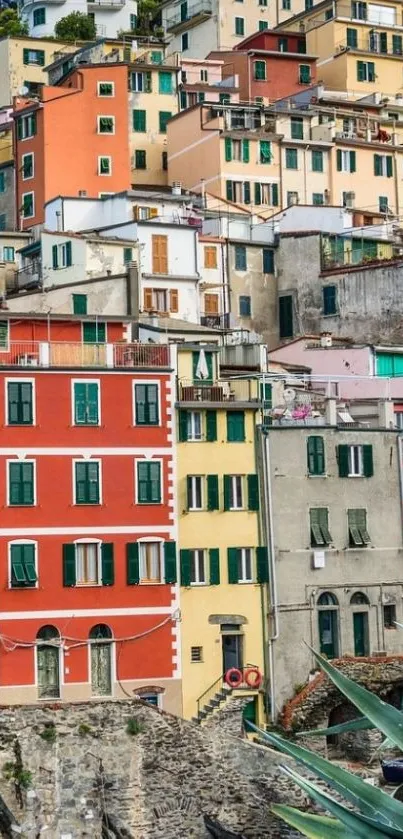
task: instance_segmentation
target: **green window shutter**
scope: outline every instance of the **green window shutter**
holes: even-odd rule
[[[342,153],[341,149],[337,149],[337,169],[338,171],[342,171]]]
[[[401,55],[402,53],[402,36],[398,35],[392,35],[392,50],[393,54],[396,54]]]
[[[357,80],[360,81],[365,81],[366,72],[366,68],[365,63],[361,61],[357,61]]]
[[[338,459],[339,477],[348,477],[349,473],[349,461],[348,463],[349,455],[349,445],[338,445]]]
[[[260,148],[260,163],[266,164],[271,162],[272,156],[271,149],[271,145],[270,141],[261,140],[259,148]]]
[[[175,584],[177,581],[176,554],[176,543],[173,541],[168,541],[164,543],[165,578],[165,582],[168,584]]]
[[[22,129],[22,120],[21,118],[17,120],[17,139],[20,140],[22,139],[23,130]]]
[[[58,249],[57,245],[53,245],[52,248],[52,266],[55,271],[58,267]]]
[[[324,441],[322,437],[318,436],[309,436],[307,439],[307,450],[308,472],[311,475],[323,475],[325,471],[325,462]]]
[[[102,543],[101,548],[102,581],[102,585],[106,586],[110,586],[114,584],[114,548],[113,543]]]
[[[274,274],[274,251],[268,248],[263,248],[263,273]]]
[[[186,483],[187,483],[187,507],[188,511],[191,507],[192,501],[192,477],[188,475]]]
[[[387,53],[388,46],[387,41],[387,33],[385,32],[381,32],[380,35],[380,52],[383,53]]]
[[[211,548],[209,551],[210,578],[210,585],[220,585],[220,563],[219,548]]]
[[[238,567],[238,556],[239,548],[228,548],[227,552],[228,564],[228,583],[232,584],[236,584],[239,582]]]
[[[375,66],[374,62],[369,62],[367,63],[368,73],[368,81],[371,82],[375,81]]]
[[[225,140],[225,159],[228,163],[232,160],[232,142],[231,138],[226,137]]]
[[[23,545],[11,545],[11,576],[12,584],[17,586],[25,584],[27,581],[23,560]]]
[[[392,177],[393,173],[393,164],[392,157],[387,155],[386,160],[386,171],[387,177]]]
[[[374,473],[373,462],[373,452],[372,445],[363,445],[363,469],[365,477],[372,477]]]
[[[374,154],[374,176],[378,176],[382,174],[381,157],[380,155],[376,154]]]
[[[207,507],[208,511],[213,511],[219,509],[219,486],[218,475],[207,475]]]
[[[248,509],[251,511],[259,511],[259,491],[258,478],[257,474],[250,474],[247,476],[248,496]]]
[[[262,584],[263,583],[269,583],[268,554],[267,547],[262,546],[256,548],[257,572],[257,582]]]
[[[272,184],[272,205],[274,206],[278,206],[279,204],[279,194],[278,185],[279,184],[276,183]]]
[[[254,188],[254,201],[255,205],[260,205],[261,203],[261,187],[260,183],[256,182],[255,181]]]
[[[74,418],[75,424],[85,424],[86,420],[86,387],[84,383],[79,383],[75,382],[74,385]]]
[[[27,582],[32,584],[37,581],[37,574],[35,562],[35,549],[34,545],[26,544],[22,546],[22,550],[23,564],[27,581]]]
[[[75,545],[70,543],[66,544],[63,544],[63,586],[68,587],[75,586],[76,582],[76,560]]]
[[[180,579],[181,585],[186,587],[190,586],[191,582],[191,557],[190,550],[182,549],[180,552]]]
[[[183,442],[187,441],[188,437],[187,423],[188,413],[185,409],[179,409],[179,442]]]
[[[353,173],[356,171],[356,152],[354,151],[350,151],[350,172]]]
[[[72,244],[69,240],[66,244],[66,267],[70,267],[72,264]]]
[[[142,133],[146,132],[146,110],[133,110],[133,131]]]
[[[99,423],[98,406],[98,383],[89,383],[86,385],[87,391],[87,420],[89,424],[96,425]]]
[[[356,48],[357,46],[357,29],[347,28],[346,32],[347,36],[347,46],[351,47],[352,48]]]
[[[154,462],[149,462],[149,483],[150,499],[152,503],[161,503],[161,467],[160,463]]]
[[[88,495],[89,503],[99,503],[99,464],[97,463],[90,462],[86,464],[87,468],[87,479]]]
[[[243,411],[236,411],[232,412],[227,412],[227,442],[240,442],[245,440],[245,417]]]
[[[213,442],[217,440],[217,412],[214,410],[206,410],[206,442]]]
[[[127,582],[128,585],[138,585],[140,581],[139,556],[139,545],[137,541],[132,543],[127,543],[126,548],[126,560]]]
[[[244,193],[243,200],[244,198],[243,203],[248,204],[252,203],[251,202],[251,194],[250,183],[249,181],[245,181],[243,185]]]
[[[231,475],[223,475],[224,497],[224,511],[228,511],[230,508],[230,497],[231,479]]]
[[[26,64],[24,65],[29,64],[29,54],[30,50],[28,49],[23,49],[23,63]]]
[[[87,315],[87,295],[83,294],[73,294],[73,314]]]
[[[233,201],[233,185],[232,181],[226,181],[226,199],[229,201]]]
[[[243,162],[248,163],[250,158],[249,153],[249,140],[247,139],[243,139],[242,142],[242,158]]]

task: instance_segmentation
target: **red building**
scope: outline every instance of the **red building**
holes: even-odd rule
[[[316,56],[306,55],[306,40],[304,34],[277,30],[265,30],[255,33],[241,42],[231,51],[213,51],[206,58],[225,61],[222,71],[223,78],[239,75],[239,96],[241,101],[261,101],[265,104],[298,92],[315,83],[317,78],[316,67]]]
[[[32,316],[3,312],[0,323],[0,423],[3,435],[0,450],[0,567],[2,594],[0,614],[0,702],[29,702],[51,697],[70,700],[104,696],[120,697],[140,691],[174,712],[180,712],[179,650],[172,438],[174,383],[167,346],[126,342],[131,325],[116,317]]]

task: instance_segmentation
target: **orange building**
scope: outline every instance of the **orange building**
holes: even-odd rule
[[[127,66],[123,64],[103,64],[72,69],[56,87],[44,86],[39,99],[14,97],[14,147],[16,166],[16,222],[19,229],[25,229],[44,221],[44,203],[60,194],[72,196],[81,195],[96,197],[129,189],[131,184],[130,167],[127,92]]]

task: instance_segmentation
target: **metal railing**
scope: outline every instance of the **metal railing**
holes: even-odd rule
[[[226,672],[224,672],[197,698],[197,713],[199,714],[221,689],[226,684],[225,679]],[[245,673],[250,668],[260,669],[256,665],[248,664],[243,667],[238,668],[242,675],[243,679],[242,683],[238,686],[237,686],[232,689],[241,690],[256,691],[262,686],[260,685],[255,688],[247,684],[244,680]],[[227,685],[229,689],[232,685]]]
[[[164,368],[169,366],[169,347],[165,345],[91,343],[71,342],[40,342],[24,341],[16,342],[12,341],[6,346],[0,348],[0,366],[34,367],[101,368],[120,368],[125,367],[134,368]]]
[[[178,401],[189,402],[212,402],[216,403],[223,402],[260,402],[259,393],[259,384],[256,380],[250,379],[246,379],[218,380],[213,383],[199,383],[191,380],[181,379],[178,384]]]
[[[123,343],[114,345],[114,367],[167,367],[169,364],[169,349],[167,345],[133,344],[127,344]]]
[[[180,7],[178,7],[178,11],[167,17],[166,24],[166,28],[169,29],[182,23],[185,24],[193,18],[199,15],[207,14],[207,15],[212,13],[212,4],[211,0],[203,0],[188,7],[186,15],[184,15]]]

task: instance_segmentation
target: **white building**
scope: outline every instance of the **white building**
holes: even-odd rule
[[[120,31],[128,31],[136,27],[137,4],[136,0],[97,0],[93,2],[88,0],[50,0],[20,0],[20,16],[28,25],[29,34],[33,37],[46,37],[54,35],[55,24],[61,19],[74,12],[78,12],[93,17],[96,28],[96,35],[99,37],[116,38]]]

